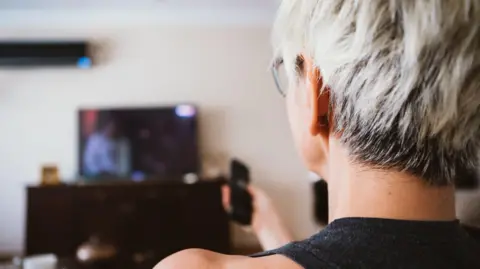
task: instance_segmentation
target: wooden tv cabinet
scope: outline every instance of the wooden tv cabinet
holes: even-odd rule
[[[178,182],[127,183],[98,185],[27,186],[26,246],[25,255],[53,253],[60,257],[74,257],[78,247],[92,236],[96,235],[114,244],[118,248],[121,261],[129,261],[136,255],[147,255],[154,263],[173,253],[186,248],[202,248],[224,253],[231,253],[231,247],[228,217],[222,208],[220,187],[222,182],[199,182],[191,185]]]

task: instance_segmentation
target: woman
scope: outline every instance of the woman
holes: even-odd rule
[[[307,167],[328,181],[329,193],[329,226],[308,240],[288,244],[278,249],[250,257],[227,256],[200,250],[188,250],[173,255],[160,263],[156,269],[183,268],[275,268],[279,269],[356,268],[480,268],[480,247],[461,228],[456,218],[454,192],[454,182],[462,172],[477,169],[480,143],[480,1],[476,0],[284,0],[281,7],[275,30],[276,58],[274,70],[285,67],[289,78],[289,85],[278,85],[281,93],[285,94],[290,123],[296,144]]]

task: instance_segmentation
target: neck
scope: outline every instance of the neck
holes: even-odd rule
[[[330,220],[348,217],[358,217],[381,218],[405,220],[436,221],[448,221],[456,219],[454,194],[455,190],[453,186],[441,187],[429,186],[420,179],[404,172],[390,171],[384,171],[357,166],[346,158],[335,158],[336,165],[330,165],[332,170],[329,176],[329,190]]]

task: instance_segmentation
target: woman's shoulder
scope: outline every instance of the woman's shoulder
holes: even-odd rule
[[[205,250],[195,249],[190,249],[179,252],[168,257],[156,265],[154,269],[173,269],[180,268],[203,269],[242,269],[247,268],[270,269],[302,269],[302,267],[293,261],[283,256],[277,255],[268,256],[256,258],[241,256],[225,255]]]

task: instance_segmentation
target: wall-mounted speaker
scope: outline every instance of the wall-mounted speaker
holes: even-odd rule
[[[328,185],[326,181],[322,180],[318,180],[313,183],[314,199],[314,216],[317,223],[322,226],[326,226],[329,222],[329,218],[328,197]]]
[[[23,41],[0,41],[0,67],[33,67],[56,66],[70,66],[84,69],[92,67],[93,61],[89,51],[89,46],[87,42],[78,42],[72,41],[64,42],[60,41],[56,42],[52,41],[45,42]]]

